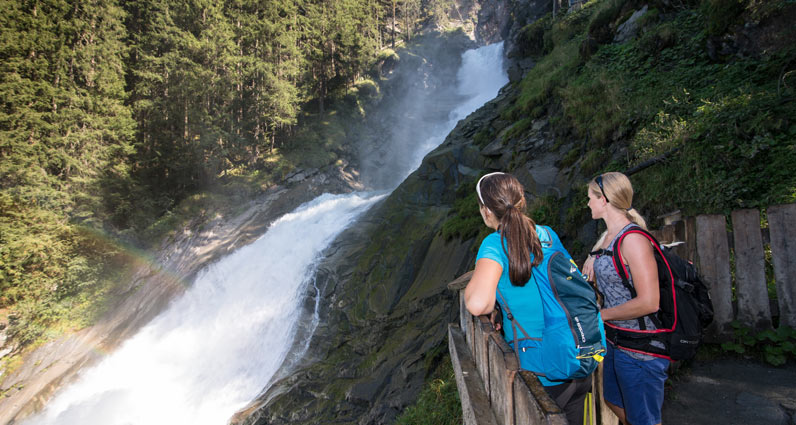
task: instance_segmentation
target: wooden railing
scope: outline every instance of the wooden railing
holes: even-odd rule
[[[449,324],[449,347],[463,409],[464,423],[470,425],[566,424],[567,422],[562,411],[548,395],[539,381],[532,373],[520,370],[515,354],[503,338],[494,328],[486,316],[474,317],[465,309],[463,291],[470,279],[472,271],[447,284],[449,289],[459,291],[460,320],[458,324]]]
[[[738,210],[731,214],[732,230],[728,231],[727,221],[723,215],[703,215],[681,219],[678,214],[668,215],[665,226],[652,232],[663,243],[680,243],[673,248],[681,256],[695,263],[710,290],[715,312],[714,324],[709,330],[709,337],[721,340],[732,336],[731,322],[736,319],[746,326],[759,329],[772,326],[772,316],[778,316],[780,324],[796,328],[796,204],[769,207],[766,211],[768,227],[761,229],[759,210]],[[474,317],[465,309],[463,292],[473,272],[469,272],[448,284],[448,288],[459,292],[460,323],[449,323],[449,347],[466,424],[506,425],[535,424],[567,424],[565,416],[532,373],[519,370],[515,354],[485,316]],[[619,423],[616,416],[605,406],[601,396],[601,367],[593,376],[592,424],[610,425]],[[777,303],[769,303],[766,276],[766,244],[770,254],[777,291]],[[732,301],[733,275],[735,279],[736,304]],[[735,273],[731,273],[730,258],[734,258]]]

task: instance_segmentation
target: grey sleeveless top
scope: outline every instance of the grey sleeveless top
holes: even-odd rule
[[[629,290],[622,284],[622,280],[616,270],[611,256],[602,255],[598,255],[595,260],[593,266],[597,285],[604,297],[605,308],[612,308],[627,302],[632,298]],[[615,320],[610,323],[622,327],[632,329],[640,329],[637,318],[631,320]],[[632,227],[637,226],[631,222],[621,230],[610,242],[607,249],[612,249],[614,241]],[[651,360],[656,357],[629,351],[623,350],[632,357],[641,360]],[[644,317],[647,330],[657,329],[649,317]],[[629,282],[633,286],[632,272],[633,271],[629,270]],[[662,344],[655,340],[654,345],[664,348]]]

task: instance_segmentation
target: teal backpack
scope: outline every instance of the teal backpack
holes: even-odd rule
[[[545,325],[541,339],[530,337],[513,315],[510,306],[498,289],[497,300],[507,319],[511,322],[513,334],[512,347],[517,354],[521,368],[530,371],[551,381],[560,381],[588,377],[602,360],[606,350],[605,332],[594,289],[586,280],[556,235],[549,227],[536,225],[536,230],[542,244],[543,261],[533,269],[532,277],[528,284],[537,286],[541,296]]]

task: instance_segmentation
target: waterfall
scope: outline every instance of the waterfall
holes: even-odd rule
[[[95,366],[82,370],[75,382],[58,392],[41,413],[24,423],[29,424],[87,425],[226,424],[230,416],[260,394],[282,364],[293,342],[306,288],[312,282],[319,256],[332,240],[373,204],[385,196],[385,192],[358,192],[345,195],[324,194],[275,221],[259,239],[201,270],[190,288],[157,317]],[[493,97],[508,80],[502,68],[502,43],[466,52],[457,79],[458,92],[466,100],[451,112],[448,120],[412,150],[416,153],[412,170],[395,170],[403,179],[419,165],[425,155],[442,141],[459,120]]]

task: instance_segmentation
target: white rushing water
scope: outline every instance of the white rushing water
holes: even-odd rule
[[[456,90],[465,100],[450,113],[448,121],[439,127],[428,138],[422,139],[413,159],[416,166],[411,170],[416,169],[428,153],[442,143],[446,137],[459,121],[496,96],[500,88],[509,82],[508,76],[502,68],[503,60],[503,42],[467,51],[463,54],[462,64],[457,74],[457,81]],[[401,181],[409,175],[402,176]]]
[[[40,414],[25,424],[96,425],[224,425],[229,417],[261,393],[285,359],[293,342],[296,318],[301,311],[306,285],[311,282],[319,256],[332,240],[385,194],[383,193],[324,194],[274,222],[262,237],[202,270],[185,294],[177,299],[161,314],[97,365],[81,372],[75,383],[60,391]],[[502,47],[501,43],[466,52],[458,78],[459,92],[469,100],[452,112],[443,134],[428,134],[427,143],[418,148],[417,166],[428,152],[439,144],[459,120],[493,97],[507,81],[502,66]]]

